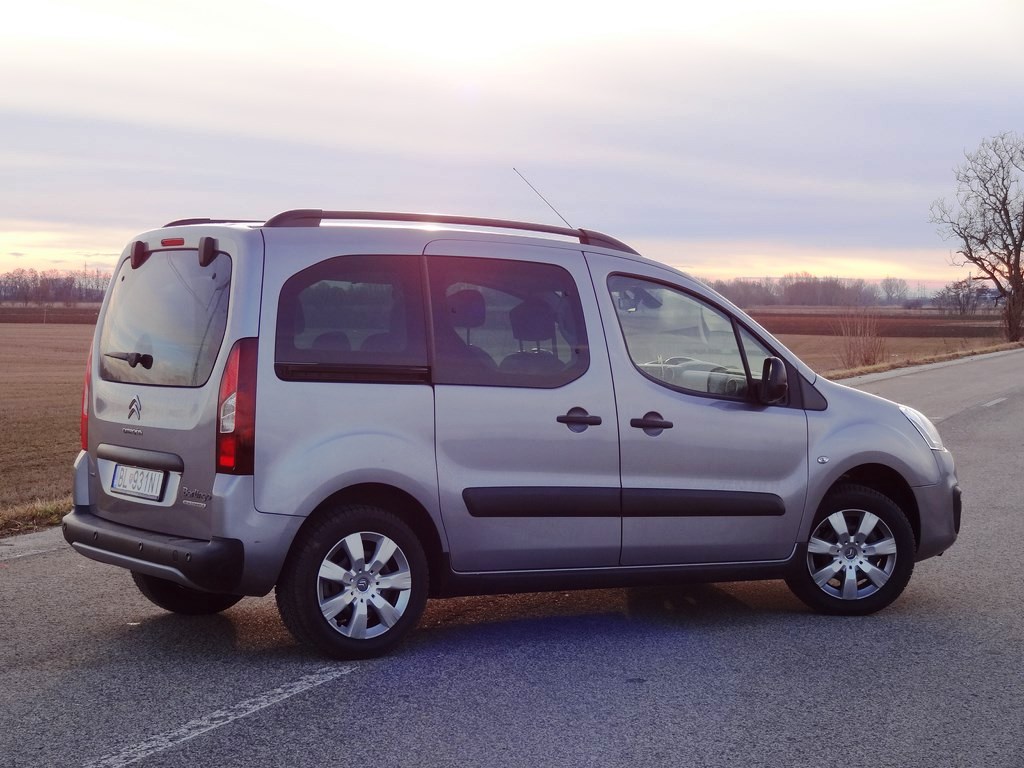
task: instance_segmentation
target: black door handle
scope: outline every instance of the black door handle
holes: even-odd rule
[[[673,422],[663,419],[660,413],[654,412],[649,412],[641,418],[634,418],[630,420],[630,426],[636,428],[642,429],[649,435],[655,436],[665,429],[670,429],[674,426]]]
[[[555,420],[559,423],[566,424],[573,432],[581,432],[585,430],[590,426],[596,426],[602,424],[602,417],[589,414],[585,409],[578,407],[573,407],[566,414],[557,416]]]
[[[580,424],[590,426],[600,425],[602,422],[602,417],[591,415],[561,415],[556,418],[557,422],[565,424]]]

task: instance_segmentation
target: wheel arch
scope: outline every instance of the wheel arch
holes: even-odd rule
[[[440,533],[426,508],[412,495],[394,486],[378,483],[362,483],[339,490],[318,504],[303,523],[292,542],[292,547],[299,541],[303,532],[341,506],[353,504],[362,504],[379,507],[396,515],[411,527],[422,545],[427,559],[429,578],[429,596],[437,595],[443,582],[443,570],[447,562]]]
[[[910,485],[898,471],[886,465],[874,463],[865,463],[847,470],[831,484],[819,503],[818,509],[839,486],[853,483],[872,489],[891,499],[906,515],[914,534],[915,549],[919,547],[921,539],[921,527],[920,512],[916,498]]]

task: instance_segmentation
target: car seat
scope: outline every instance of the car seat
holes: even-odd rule
[[[525,300],[510,311],[509,318],[514,337],[519,343],[519,350],[504,358],[499,367],[502,372],[542,376],[548,374],[558,373],[564,369],[564,365],[557,355],[556,325],[556,316],[554,311],[545,301],[535,298],[530,298]],[[528,349],[524,347],[524,342],[532,342],[534,346]],[[540,344],[550,342],[550,349],[543,349]]]

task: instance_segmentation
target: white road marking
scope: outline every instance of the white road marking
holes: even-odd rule
[[[243,718],[299,694],[351,673],[356,668],[331,666],[310,674],[227,708],[219,710],[188,722],[177,729],[154,736],[142,742],[84,764],[83,768],[120,768],[139,761],[239,719]]]
[[[1005,401],[1008,398],[1002,397],[985,403],[982,407],[991,407]]]
[[[8,551],[0,550],[0,561],[11,560],[38,554],[42,554],[57,551],[65,548],[61,546],[44,549],[36,549]]]

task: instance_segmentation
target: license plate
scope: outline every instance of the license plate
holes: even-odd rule
[[[116,492],[153,500],[159,500],[163,493],[164,472],[123,465],[116,465],[113,477],[112,488]]]

